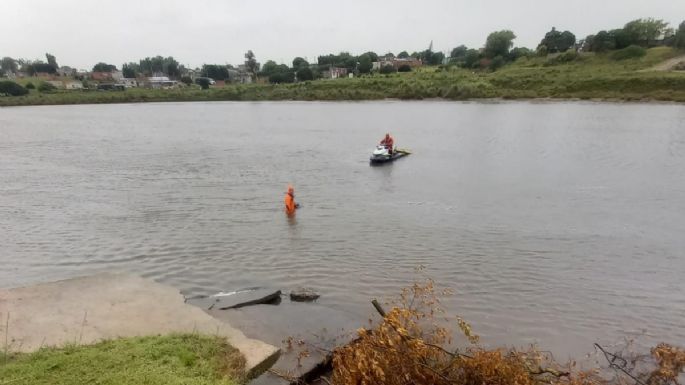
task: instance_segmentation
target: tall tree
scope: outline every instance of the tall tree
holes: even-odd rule
[[[493,32],[489,34],[486,40],[485,49],[485,56],[488,58],[493,58],[497,56],[505,57],[513,45],[513,41],[516,37],[512,31],[508,30],[503,30],[501,31]]]
[[[468,49],[465,45],[461,45],[451,50],[450,56],[454,61],[458,61],[462,60],[465,56]]]
[[[229,78],[228,68],[224,65],[217,65],[205,64],[202,68],[201,72],[201,76],[211,78],[215,80],[225,80]]]
[[[614,35],[606,31],[602,30],[595,35],[591,35],[586,38],[585,45],[587,46],[587,50],[593,52],[604,52],[615,49],[616,44]]]
[[[163,72],[169,77],[173,79],[180,79],[181,73],[181,69],[179,64],[172,56],[164,58],[163,63]]]
[[[360,58],[362,55],[367,55],[372,62],[374,62],[378,61],[378,56],[375,52],[371,51],[368,51],[361,55],[360,54]]]
[[[474,49],[470,49],[466,51],[464,58],[463,67],[466,68],[474,68],[478,66],[479,65],[480,57],[480,53],[478,50]]]
[[[296,57],[293,61],[292,65],[293,69],[298,70],[301,68],[310,66],[309,65],[309,64],[304,58],[300,57]]]
[[[648,47],[654,43],[664,32],[668,26],[668,23],[660,19],[647,18],[645,19],[637,19],[629,22],[624,26],[623,30],[629,35],[632,40],[631,44],[639,44]]]
[[[685,48],[685,21],[683,21],[679,26],[679,27],[675,35],[674,46],[677,48]]]
[[[312,69],[307,66],[303,66],[305,67],[300,67],[296,72],[296,74],[298,81],[305,81],[312,80],[314,79],[314,75]]]
[[[95,65],[94,66],[92,70],[95,72],[112,72],[117,70],[116,66],[111,64],[109,64],[102,62],[100,62]]]
[[[29,63],[26,67],[26,71],[29,75],[33,76],[38,73],[44,73],[53,74],[56,72],[56,68],[52,65],[41,61],[35,61]]]
[[[408,58],[410,56],[408,52],[407,51],[403,51],[399,53],[397,57],[400,58]]]
[[[256,58],[253,52],[254,51],[248,50],[246,54],[244,55],[246,60],[245,61],[245,65],[248,71],[251,75],[253,79],[255,78],[257,73],[259,70],[259,65],[256,60]]]
[[[432,65],[439,65],[443,63],[445,56],[446,55],[442,52],[433,52],[430,57],[429,60],[429,64]]]
[[[10,57],[3,57],[0,62],[0,69],[6,74],[11,72],[12,73],[17,72],[18,68],[18,62],[14,59]]]
[[[638,41],[636,40],[636,36],[629,31],[624,29],[615,29],[608,32],[612,36],[614,43],[614,49],[620,49],[625,48],[631,45],[638,44]]]
[[[539,50],[543,46],[545,47],[548,53],[564,52],[575,45],[576,39],[575,35],[569,31],[565,31],[561,32],[557,30],[554,26],[552,30],[545,34],[545,37],[541,41],[538,47]]]
[[[264,75],[268,76],[275,72],[276,72],[278,66],[276,62],[272,60],[268,60],[262,67],[260,72]]]
[[[122,71],[124,78],[135,78],[136,76],[136,72],[135,68],[130,64],[134,64],[132,63],[122,64]]]
[[[59,67],[56,61],[56,57],[53,55],[49,53],[45,53],[48,64],[52,66],[56,69],[60,68]]]
[[[359,60],[358,71],[361,73],[369,73],[373,67],[373,61],[374,61],[368,53],[367,53],[360,55]]]

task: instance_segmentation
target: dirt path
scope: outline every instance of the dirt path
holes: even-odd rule
[[[648,69],[648,70],[653,71],[670,71],[674,69],[674,67],[680,63],[685,63],[685,55],[681,55],[671,59],[667,60],[656,65]]]

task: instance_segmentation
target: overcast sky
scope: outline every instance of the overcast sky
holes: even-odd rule
[[[45,60],[45,51],[56,55],[58,64],[87,69],[100,60],[117,65],[149,56],[174,56],[180,63],[194,67],[207,63],[242,63],[245,51],[252,49],[261,63],[269,59],[289,63],[295,56],[303,56],[314,62],[319,54],[347,51],[356,54],[371,50],[378,53],[423,50],[433,41],[435,50],[447,51],[461,43],[473,48],[482,46],[488,33],[495,30],[512,29],[517,36],[516,45],[534,48],[552,26],[573,32],[579,38],[602,29],[618,28],[634,18],[649,17],[664,19],[676,27],[685,17],[685,0],[407,0],[380,1],[372,0],[325,1],[301,0],[167,0],[163,1],[137,0],[98,1],[92,0],[2,0],[0,7],[0,56]]]

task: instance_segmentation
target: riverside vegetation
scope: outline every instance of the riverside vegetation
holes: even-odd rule
[[[577,368],[575,362],[561,363],[555,361],[551,353],[542,351],[534,347],[524,350],[499,348],[489,349],[481,346],[470,325],[460,318],[452,319],[445,317],[439,298],[441,294],[435,289],[432,281],[428,279],[404,290],[387,315],[378,303],[374,304],[383,317],[382,322],[372,329],[360,329],[356,341],[333,352],[333,369],[332,382],[337,385],[408,384],[464,385],[481,384],[512,385],[548,385],[557,384],[580,385],[615,385],[624,384],[647,385],[679,385],[679,376],[685,372],[685,350],[663,343],[653,348],[649,354],[625,356],[608,352],[600,346],[595,345],[608,361],[609,368],[616,371],[616,375],[612,378],[598,368],[588,369]],[[462,348],[448,350],[446,347],[454,344],[452,330],[460,330]]]
[[[492,98],[517,99],[549,98],[556,99],[592,99],[632,101],[645,100],[685,102],[685,71],[664,71],[653,67],[665,61],[685,54],[685,52],[668,47],[658,47],[645,50],[638,47],[629,47],[612,53],[578,53],[571,51],[543,57],[535,56],[521,57],[511,64],[494,71],[479,71],[453,66],[429,66],[410,72],[364,75],[360,77],[275,84],[239,84],[203,90],[196,86],[165,90],[131,89],[124,91],[47,91],[30,90],[26,96],[0,97],[0,106],[69,104],[192,101],[341,100],[374,100],[390,98],[412,100],[439,98],[450,100],[462,100]]]
[[[578,369],[575,362],[560,363],[549,353],[533,347],[524,350],[483,347],[469,324],[460,317],[447,317],[441,306],[440,297],[451,294],[449,290],[437,290],[431,279],[422,279],[404,289],[398,299],[390,302],[391,307],[387,313],[376,300],[374,305],[383,318],[379,323],[357,330],[357,339],[332,351],[332,372],[329,380],[325,375],[320,382],[338,385],[394,385],[417,384],[456,385],[489,384],[504,385],[679,385],[679,378],[685,371],[685,349],[664,343],[657,345],[649,354],[624,356],[619,353],[610,353],[596,345],[609,361],[608,368],[616,371],[614,376],[602,368]],[[145,384],[234,385],[247,382],[243,370],[245,362],[241,354],[220,337],[191,334],[127,338],[105,341],[92,345],[68,345],[62,348],[48,347],[33,353],[17,354],[8,353],[6,348],[0,356],[0,384],[41,384],[60,385],[94,383],[109,385]],[[301,340],[299,356],[308,356],[307,343]],[[295,381],[288,373],[275,373],[285,378]]]
[[[61,348],[44,348],[36,352],[27,354],[9,354],[0,355],[0,384],[64,385],[79,384],[130,385],[146,384],[155,385],[232,385],[243,382],[244,359],[238,351],[226,343],[224,338],[191,334],[178,335],[129,338],[106,341],[86,346],[71,345]]]

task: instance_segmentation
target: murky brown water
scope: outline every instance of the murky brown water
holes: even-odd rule
[[[0,116],[0,286],[9,287],[104,270],[132,271],[174,285],[191,296],[253,286],[267,286],[288,289],[303,284],[321,291],[320,304],[357,313],[363,321],[372,312],[368,299],[392,294],[414,277],[414,268],[422,263],[439,283],[453,287],[458,294],[446,304],[472,322],[485,341],[517,345],[535,342],[565,355],[589,352],[595,340],[607,343],[638,334],[645,343],[662,340],[685,342],[685,107],[673,105],[562,103],[495,103],[377,102],[369,103],[199,103],[3,108]],[[385,167],[368,167],[368,157],[373,145],[387,131],[394,133],[398,146],[411,148],[416,153]],[[294,222],[286,219],[280,206],[287,182],[292,182],[303,207]]]

